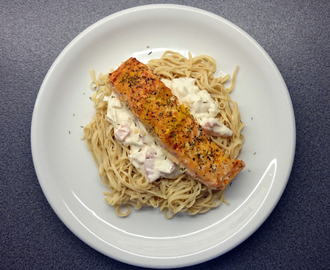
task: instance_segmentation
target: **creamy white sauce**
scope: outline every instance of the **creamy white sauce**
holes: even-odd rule
[[[152,136],[148,133],[143,125],[118,98],[114,93],[109,97],[104,97],[104,101],[108,102],[107,115],[107,119],[114,127],[114,131],[116,139],[123,144],[130,147],[130,152],[129,157],[131,162],[139,171],[144,174],[150,183],[162,177],[173,178],[182,173],[176,165],[167,158],[162,149],[155,141]],[[190,112],[203,127],[210,130],[218,136],[232,136],[232,131],[225,126],[221,124],[214,118],[219,112],[219,108],[210,95],[206,90],[200,90],[195,84],[195,80],[188,78],[180,78],[172,81],[163,79],[164,84],[172,90],[173,94],[177,96],[180,102],[190,108]]]
[[[103,100],[108,102],[107,119],[114,127],[115,138],[121,143],[127,146],[130,146],[130,153],[129,158],[132,164],[147,178],[150,183],[162,177],[173,178],[182,173],[175,164],[168,159],[166,155],[164,155],[162,148],[158,146],[152,136],[148,133],[143,125],[118,98],[116,94],[113,93],[110,97],[104,97]]]
[[[162,80],[165,85],[172,90],[172,92],[178,99],[181,104],[183,104],[189,108],[191,113],[202,127],[206,130],[210,131],[214,136],[220,136],[225,137],[232,136],[232,132],[229,128],[222,124],[215,118],[220,112],[217,104],[206,90],[200,90],[195,84],[195,79],[191,78],[178,78],[173,80],[163,79]]]

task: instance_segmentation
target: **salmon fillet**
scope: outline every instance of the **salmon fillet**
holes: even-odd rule
[[[166,152],[169,159],[180,167],[180,169],[195,179],[200,181],[207,186],[216,190],[222,190],[245,166],[244,161],[229,159],[222,151],[206,134],[190,113],[188,108],[178,102],[179,101],[157,76],[145,65],[134,58],[130,58],[125,62],[116,70],[109,74],[109,83],[112,89],[146,128],[149,132]]]

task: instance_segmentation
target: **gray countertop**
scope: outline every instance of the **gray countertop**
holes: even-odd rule
[[[104,256],[85,244],[65,226],[52,209],[42,191],[35,172],[31,155],[30,132],[33,108],[39,89],[48,70],[56,58],[69,42],[91,24],[118,11],[139,5],[166,3],[188,5],[212,12],[232,22],[247,32],[263,47],[276,64],[286,83],[292,100],[296,121],[296,153],[291,175],[286,188],[278,204],[269,217],[255,233],[240,245],[223,255],[200,265],[192,266],[186,269],[290,269],[330,269],[330,207],[329,203],[330,157],[329,153],[330,127],[330,6],[329,0],[275,1],[250,0],[246,1],[135,1],[131,0],[121,1],[0,1],[0,53],[1,57],[0,112],[1,125],[0,194],[1,198],[0,227],[1,238],[0,269],[140,269]]]

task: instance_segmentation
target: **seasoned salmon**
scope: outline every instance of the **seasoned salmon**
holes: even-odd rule
[[[166,152],[169,159],[180,167],[180,169],[195,179],[200,181],[207,186],[216,190],[221,190],[246,166],[242,160],[234,160],[226,156],[218,146],[207,135],[191,114],[186,106],[179,104],[178,100],[157,76],[145,65],[134,58],[131,58],[120,65],[120,67],[113,72],[109,74],[109,83],[114,92],[118,95],[119,99],[127,105],[130,110],[146,128],[149,132]]]

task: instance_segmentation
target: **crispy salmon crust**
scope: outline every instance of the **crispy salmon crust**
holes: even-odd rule
[[[146,128],[159,144],[166,150],[168,158],[179,166],[184,172],[212,189],[219,190],[223,189],[245,166],[244,162],[240,160],[234,160],[226,156],[219,147],[206,134],[190,113],[188,108],[183,105],[179,104],[178,100],[157,76],[145,65],[134,58],[131,58],[126,61],[116,70],[109,74],[109,83],[112,89]]]

